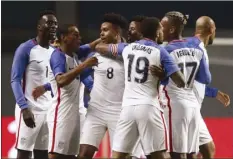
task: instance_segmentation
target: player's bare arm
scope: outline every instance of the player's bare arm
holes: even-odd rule
[[[89,58],[75,68],[71,70],[66,73],[62,74],[56,76],[56,81],[59,87],[63,87],[69,84],[86,68],[87,68],[97,65],[98,61],[96,57],[93,57]]]
[[[151,68],[149,68],[153,76],[156,76],[160,79],[158,80],[163,80],[166,76],[165,71],[160,67],[153,65],[151,66],[149,67]]]
[[[177,87],[181,88],[185,87],[185,82],[183,74],[179,71],[178,71],[174,73],[170,76],[170,77],[177,86]]]
[[[50,83],[45,83],[47,84],[43,85],[37,87],[33,89],[32,94],[33,97],[36,102],[37,99],[38,98],[42,95],[47,91],[50,91],[51,89]]]
[[[110,54],[109,49],[109,44],[99,43],[100,44],[96,45],[95,50],[96,51],[102,55],[106,55]]]
[[[99,38],[94,41],[90,43],[89,43],[91,50],[95,50],[95,48],[100,42],[101,44],[101,39]]]

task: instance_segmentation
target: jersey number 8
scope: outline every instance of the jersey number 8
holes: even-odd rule
[[[113,73],[114,69],[111,67],[110,66],[107,70],[107,77],[108,79],[112,79],[114,75]]]
[[[134,78],[135,82],[139,83],[143,83],[147,81],[149,68],[149,60],[145,57],[138,57],[136,60],[136,68],[134,68],[136,72],[136,73],[144,75],[141,77],[143,78],[138,79],[140,78],[135,78],[135,80]],[[128,57],[129,61],[128,66],[128,81],[131,82],[131,78],[132,66],[133,60],[134,62],[135,55],[129,54]],[[143,62],[144,64],[143,66],[145,67],[140,67],[140,63]]]

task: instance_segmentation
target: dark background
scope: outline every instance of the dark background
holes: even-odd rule
[[[57,13],[57,17],[60,25],[67,22],[77,24],[79,27],[82,35],[85,42],[92,40],[98,37],[99,33],[99,28],[103,14],[110,12],[120,13],[128,19],[135,15],[155,16],[161,19],[166,12],[176,10],[184,13],[185,14],[189,14],[190,18],[186,27],[184,34],[184,36],[192,36],[194,29],[196,19],[201,16],[206,15],[212,17],[216,23],[217,31],[216,37],[217,38],[213,46],[208,46],[208,51],[210,59],[210,68],[212,73],[213,81],[211,85],[220,89],[233,97],[233,87],[231,83],[233,80],[233,43],[230,45],[225,43],[226,38],[233,38],[233,22],[232,18],[233,2],[203,2],[199,1],[193,2],[184,1],[176,2],[158,2],[154,1],[142,2],[125,2],[121,1],[113,2],[93,2],[89,1],[71,2],[48,2],[44,1],[38,2],[8,2],[4,1],[2,5],[2,62],[1,60],[2,68],[2,116],[14,115],[15,102],[10,85],[10,76],[12,60],[16,48],[20,43],[36,36],[36,25],[39,14],[41,11],[49,9],[53,10]],[[202,110],[203,115],[206,117],[232,117],[233,115],[232,103],[229,108],[225,108],[215,99],[206,98]]]

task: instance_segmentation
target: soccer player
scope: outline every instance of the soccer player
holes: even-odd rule
[[[57,158],[72,159],[78,154],[79,142],[80,135],[79,134],[80,128],[79,109],[79,105],[80,83],[85,75],[80,73],[82,73],[86,67],[87,68],[97,65],[97,60],[95,57],[89,58],[79,65],[77,55],[75,52],[78,50],[80,43],[80,36],[79,31],[75,25],[65,25],[59,29],[59,33],[58,38],[61,42],[60,47],[53,52],[50,59],[49,73],[49,77],[51,85],[52,90],[54,94],[51,105],[49,109],[47,118],[49,131],[49,158],[53,159]]]
[[[208,65],[207,65],[203,50],[197,44],[187,40],[182,40],[182,34],[184,27],[187,22],[187,17],[179,12],[174,11],[166,13],[164,17],[161,22],[163,26],[164,40],[170,42],[165,48],[170,54],[176,62],[181,69],[183,74],[184,74],[186,85],[185,89],[181,89],[175,86],[171,80],[167,79],[162,82],[162,87],[164,92],[167,99],[168,115],[168,119],[167,123],[169,127],[170,150],[172,158],[186,158],[188,154],[192,154],[198,152],[199,138],[199,123],[201,114],[200,113],[200,108],[196,97],[193,91],[193,87],[194,79],[204,84],[209,84],[211,80],[211,76]]]
[[[188,39],[192,42],[197,43],[203,50],[208,63],[209,63],[208,58],[207,49],[206,51],[206,46],[212,44],[215,37],[215,32],[216,28],[215,23],[210,17],[206,16],[201,16],[196,22],[196,27],[195,36]],[[199,102],[200,106],[201,107],[204,97],[206,91],[206,95],[211,97],[215,97],[222,103],[227,107],[230,103],[230,99],[228,95],[220,91],[216,88],[211,88],[203,84],[196,81],[195,80],[194,86],[196,95]],[[200,123],[200,146],[199,148],[203,158],[214,158],[215,152],[215,146],[212,138],[204,121],[202,117]]]
[[[80,149],[79,158],[93,158],[95,151],[97,151],[100,143],[106,132],[108,130],[110,138],[110,144],[112,148],[113,135],[115,130],[116,124],[120,114],[121,109],[122,99],[124,88],[124,69],[122,61],[116,61],[99,55],[96,52],[95,55],[98,59],[99,64],[98,67],[94,67],[94,84],[90,96],[91,97],[87,111],[86,117],[83,128],[82,135],[80,143]],[[104,15],[103,21],[101,25],[100,31],[100,37],[103,43],[116,43],[121,42],[122,33],[123,29],[127,29],[127,22],[125,18],[120,15],[111,13]]]
[[[143,38],[143,37],[141,33],[141,23],[146,17],[144,16],[138,15],[134,17],[131,20],[128,31],[128,38],[127,40],[129,43],[134,42]]]
[[[48,140],[47,136],[48,134],[46,119],[47,110],[49,106],[49,102],[51,99],[51,94],[48,92],[45,93],[35,101],[32,93],[34,88],[38,86],[44,85],[45,89],[50,90],[50,84],[48,84],[48,68],[49,54],[53,52],[53,48],[49,46],[49,41],[55,39],[57,27],[57,20],[54,13],[51,11],[43,11],[40,15],[37,26],[37,37],[29,40],[21,44],[17,49],[15,53],[13,62],[12,66],[11,77],[11,84],[16,101],[15,116],[18,130],[16,134],[16,139],[17,159],[29,159],[33,150],[34,150],[34,158],[36,159],[47,158]]]
[[[145,154],[151,154],[152,159],[158,158],[159,159],[166,158],[167,142],[167,135],[166,126],[163,115],[163,111],[159,104],[158,97],[157,86],[158,78],[152,76],[149,70],[149,65],[154,65],[158,66],[163,65],[168,77],[170,76],[179,87],[184,87],[184,81],[182,75],[174,61],[165,50],[155,42],[163,39],[160,37],[162,30],[162,26],[157,18],[146,18],[141,24],[141,32],[144,39],[130,44],[121,43],[108,45],[104,44],[99,44],[95,47],[97,51],[104,55],[112,54],[114,56],[123,56],[125,73],[125,87],[123,99],[121,115],[116,128],[113,145],[113,158],[124,158],[127,154],[131,152],[136,141],[140,136],[140,138]]]

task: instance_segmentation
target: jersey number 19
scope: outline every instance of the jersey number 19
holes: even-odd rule
[[[149,60],[145,57],[138,57],[136,60],[135,57],[135,55],[131,54],[130,54],[128,56],[129,61],[128,64],[128,81],[131,82],[131,75],[132,69],[136,69],[135,70],[137,74],[142,74],[142,78],[135,78],[134,81],[138,83],[143,83],[147,81],[149,68]],[[136,62],[136,68],[132,68],[132,64],[134,61],[134,59]],[[142,67],[139,65],[143,62],[144,63],[143,67]]]

